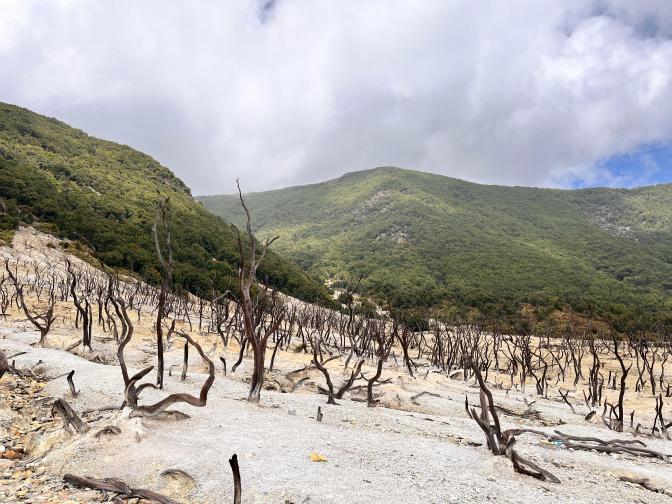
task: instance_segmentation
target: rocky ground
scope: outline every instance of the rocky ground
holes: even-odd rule
[[[42,380],[11,374],[7,374],[0,382],[0,501],[4,503],[16,502],[54,504],[58,503],[71,504],[82,502],[105,502],[109,496],[97,491],[66,487],[61,476],[50,471],[39,459],[31,455],[43,437],[49,437],[62,431],[61,421],[52,417],[50,408],[53,398],[43,392],[46,382]]]
[[[377,388],[381,405],[368,409],[358,390],[331,407],[316,390],[324,378],[315,369],[287,376],[310,361],[309,355],[280,351],[267,381],[260,406],[245,402],[252,361],[247,357],[236,373],[224,377],[220,366],[206,406],[200,409],[183,404],[173,407],[189,417],[129,418],[129,409],[119,410],[123,397],[123,381],[116,360],[116,346],[109,334],[94,328],[94,351],[65,350],[82,335],[73,326],[72,307],[65,304],[57,306],[58,319],[49,335],[45,349],[35,346],[39,336],[15,308],[0,323],[0,349],[13,359],[17,372],[5,374],[0,380],[0,503],[85,503],[118,500],[115,494],[75,488],[62,482],[65,474],[103,478],[116,478],[133,486],[159,492],[182,504],[233,502],[233,480],[228,460],[236,452],[240,464],[244,503],[477,503],[481,502],[536,503],[669,502],[670,497],[624,481],[620,477],[648,478],[653,488],[672,490],[671,461],[570,450],[562,443],[552,443],[540,436],[525,434],[517,437],[518,452],[559,477],[561,484],[540,481],[515,472],[509,460],[490,454],[478,425],[466,415],[464,401],[478,405],[478,387],[471,381],[429,372],[411,378],[401,366],[389,361],[382,378],[390,381]],[[576,414],[558,397],[540,398],[529,387],[527,392],[492,386],[495,402],[518,415],[533,406],[533,419],[501,414],[503,428],[526,427],[552,434],[554,430],[576,435],[633,440],[632,434],[608,432],[598,415],[587,421],[579,390],[570,393]],[[136,321],[136,332],[126,354],[132,372],[156,362],[150,313]],[[197,352],[191,352],[189,375],[183,383],[176,372],[166,378],[166,391],[146,390],[141,397],[144,403],[154,402],[173,392],[197,393],[206,376]],[[57,242],[46,248],[37,234],[21,231],[15,250],[0,249],[0,253],[55,263],[60,260]],[[88,431],[81,434],[66,431],[60,418],[51,414],[53,402],[64,398],[87,424]],[[230,364],[237,359],[237,347],[217,348],[217,335],[195,335],[215,362],[223,355]],[[651,396],[632,394],[632,407],[638,407],[638,418],[648,426]],[[166,369],[181,369],[182,349],[176,343],[166,354]],[[641,438],[652,449],[672,455],[672,442],[658,438]],[[342,380],[344,359],[328,364],[335,382]],[[77,394],[73,397],[64,375],[73,370]],[[280,392],[303,378],[295,393]],[[324,416],[320,423],[315,417],[319,406]]]
[[[400,374],[388,393],[415,411],[382,407],[372,409],[359,402],[344,401],[338,406],[326,406],[323,396],[312,393],[285,394],[265,390],[259,407],[243,401],[247,387],[243,381],[217,377],[206,408],[176,407],[191,416],[187,419],[128,419],[128,411],[103,411],[82,415],[91,427],[87,434],[68,434],[50,414],[49,406],[54,397],[64,397],[78,413],[122,402],[122,382],[118,367],[96,363],[60,350],[31,347],[36,337],[4,329],[0,347],[7,353],[28,352],[15,358],[18,366],[51,378],[74,368],[79,395],[72,398],[64,377],[49,381],[7,376],[2,379],[2,437],[5,448],[2,489],[6,502],[98,502],[107,498],[103,494],[64,487],[61,478],[66,472],[100,478],[111,477],[169,495],[179,502],[199,503],[232,502],[233,484],[227,458],[237,452],[243,479],[244,502],[299,503],[442,502],[666,502],[670,498],[618,480],[621,475],[647,477],[659,487],[672,488],[670,462],[568,450],[534,436],[520,436],[519,451],[555,474],[563,482],[558,486],[515,473],[507,459],[489,454],[477,425],[464,414],[464,395],[477,402],[477,390],[470,384],[445,379],[411,380]],[[595,423],[587,422],[557,401],[540,400],[536,405],[546,423],[503,417],[506,425],[534,426],[550,433],[555,428],[574,434],[615,437]],[[524,395],[495,390],[495,401],[518,412],[525,409]],[[204,376],[192,373],[185,384],[175,377],[168,378],[168,390],[197,390]],[[646,439],[648,446],[668,453],[672,447],[668,441]],[[108,425],[120,428],[120,434],[95,435]],[[412,402],[409,397],[428,389],[441,397],[424,396]],[[161,476],[168,469],[179,469],[189,475]],[[321,405],[325,418],[318,424],[314,414]],[[326,461],[311,461],[311,453],[321,455]],[[164,396],[153,390],[146,401]]]

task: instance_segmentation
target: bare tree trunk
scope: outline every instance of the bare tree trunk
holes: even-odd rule
[[[162,323],[165,306],[165,290],[163,285],[159,296],[158,311],[156,322],[156,333],[157,355],[157,378],[156,383],[160,389],[163,389],[164,375],[164,358],[163,335]]]
[[[260,399],[260,395],[264,380],[265,370],[264,362],[266,346],[259,346],[257,347],[253,346],[254,354],[254,367],[248,400],[250,402],[258,403]]]
[[[189,345],[188,341],[185,341],[184,350],[184,357],[183,368],[181,378],[182,381],[186,380],[188,368],[189,350]]]
[[[246,346],[247,344],[247,340],[248,339],[243,336],[241,336],[241,341],[238,360],[234,363],[231,369],[231,373],[235,372],[239,365],[242,363]]]
[[[373,397],[373,388],[374,384],[380,377],[382,373],[383,365],[383,360],[379,359],[378,361],[375,375],[368,381],[367,386],[367,407],[375,407],[377,403]]]
[[[166,314],[166,299],[169,286],[172,280],[173,266],[173,260],[171,240],[171,235],[168,223],[168,198],[160,200],[158,207],[157,216],[152,229],[156,251],[160,263],[163,269],[164,275],[158,302],[158,310],[156,322],[157,362],[157,384],[161,390],[164,384],[164,357],[163,336],[162,321]],[[167,259],[164,259],[159,239],[157,227],[160,221],[165,233],[165,247],[167,254]]]
[[[280,311],[274,310],[276,300],[275,293],[271,294],[269,302],[268,286],[264,286],[264,290],[253,304],[250,291],[256,279],[256,273],[269,247],[277,238],[269,238],[262,247],[261,254],[257,258],[256,249],[257,245],[252,231],[250,214],[244,200],[237,180],[240,201],[247,217],[246,229],[249,240],[249,263],[246,264],[243,242],[238,228],[236,228],[240,262],[239,271],[239,290],[240,298],[235,300],[240,308],[244,331],[244,339],[247,339],[253,350],[254,366],[248,401],[258,403],[264,379],[265,353],[269,337],[277,330],[284,317],[284,306],[280,306]],[[268,328],[264,330],[262,323],[265,317],[270,315],[272,320]]]
[[[233,456],[229,459],[229,463],[231,467],[234,481],[234,500],[233,504],[241,504],[241,480],[239,467],[238,463],[237,454],[233,454]]]

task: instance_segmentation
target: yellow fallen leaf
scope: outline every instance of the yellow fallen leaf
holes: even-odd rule
[[[312,462],[326,462],[327,460],[327,458],[326,457],[315,452],[312,452],[309,457]]]

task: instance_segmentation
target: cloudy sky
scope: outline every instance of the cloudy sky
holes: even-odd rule
[[[127,144],[152,155],[185,180],[197,195],[232,191],[237,176],[248,191],[326,180],[354,170],[390,165],[435,172],[483,183],[567,187],[602,185],[627,186],[672,181],[672,2],[668,0],[279,0],[175,1],[0,0],[0,101],[15,103],[63,120],[94,135]]]

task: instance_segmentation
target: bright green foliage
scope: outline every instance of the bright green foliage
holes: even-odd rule
[[[159,282],[159,269],[151,234],[159,194],[169,198],[170,220],[174,251],[176,287],[207,296],[215,289],[234,288],[237,275],[238,250],[235,231],[222,219],[211,214],[193,199],[188,188],[170,171],[148,156],[125,146],[97,139],[58,121],[12,105],[0,104],[0,239],[5,239],[18,224],[40,220],[60,236],[76,239],[83,237],[96,248],[102,260],[108,265],[137,273],[152,282]],[[328,295],[325,288],[291,263],[271,253],[266,258],[259,272],[260,279],[268,278],[270,284],[288,293],[307,300],[324,301]]]
[[[283,235],[276,248],[307,270],[324,278],[341,278],[363,273],[366,287],[376,298],[411,305],[433,305],[446,300],[464,308],[475,307],[487,314],[515,314],[523,304],[530,304],[544,315],[568,305],[581,312],[629,322],[670,315],[672,284],[672,185],[626,190],[596,189],[574,191],[478,185],[442,176],[391,167],[353,173],[324,183],[246,195],[263,232]],[[236,223],[242,219],[233,196],[198,197],[208,209]]]

